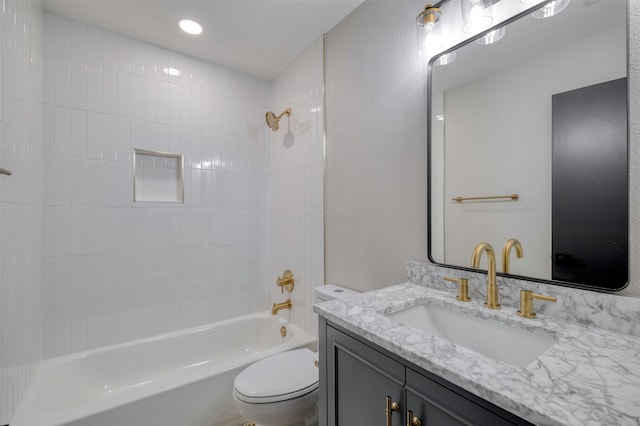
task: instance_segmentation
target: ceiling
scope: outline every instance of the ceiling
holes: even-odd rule
[[[364,0],[42,0],[45,10],[160,46],[194,56],[212,62],[267,80],[273,79],[292,61],[314,41],[332,28],[357,7]],[[203,25],[204,31],[200,36],[188,36],[178,29],[177,21],[182,18],[194,19]]]

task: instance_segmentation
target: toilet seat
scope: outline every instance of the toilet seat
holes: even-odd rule
[[[237,376],[234,382],[234,395],[238,400],[248,403],[269,403],[290,400],[310,393],[318,388],[319,373],[315,363],[318,355],[306,348],[284,352],[265,358],[249,366]]]

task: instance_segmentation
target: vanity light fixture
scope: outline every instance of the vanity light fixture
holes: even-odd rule
[[[416,19],[418,40],[419,54],[428,58],[439,51],[442,47],[438,43],[435,34],[436,24],[440,19],[442,14],[440,9],[431,5],[433,4],[427,4],[422,12],[419,13]]]
[[[493,18],[491,14],[491,6],[489,5],[485,7],[483,0],[461,0],[461,9],[463,21],[462,31],[467,34],[476,34],[489,28],[493,22]]]
[[[186,33],[192,35],[199,35],[203,32],[203,28],[198,22],[188,19],[182,19],[178,21],[179,28]]]

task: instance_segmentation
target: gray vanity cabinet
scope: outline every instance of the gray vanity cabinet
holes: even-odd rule
[[[360,342],[330,327],[327,330],[327,339],[332,348],[332,354],[327,367],[329,371],[329,388],[334,396],[328,399],[329,415],[328,425],[370,426],[379,425],[385,425],[387,400],[390,405],[395,402],[400,407],[404,406],[403,399],[404,395],[405,369],[404,365],[391,359]],[[402,426],[401,412],[390,412],[392,426]]]
[[[426,371],[322,319],[320,323],[320,382],[321,387],[320,410],[320,426],[411,426],[411,419],[407,420],[409,410],[414,417],[419,418],[422,426],[485,425],[489,426],[516,425],[529,425],[531,424]],[[387,412],[390,403],[397,403],[398,411],[392,411],[389,420]]]
[[[406,379],[406,404],[407,410],[411,410],[413,415],[421,420],[422,425],[437,426],[487,425],[498,426],[520,424],[529,424],[515,417],[512,422],[486,408],[490,404],[485,401],[480,405],[442,385],[437,382],[407,368]]]

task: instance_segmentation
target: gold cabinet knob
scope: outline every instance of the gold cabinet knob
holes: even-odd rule
[[[444,277],[443,279],[446,281],[453,282],[458,284],[458,294],[455,298],[460,301],[467,302],[471,300],[469,296],[468,289],[468,279],[464,278],[460,278]]]
[[[536,314],[533,309],[533,299],[536,299],[551,302],[556,302],[558,299],[552,296],[536,294],[531,291],[525,290],[521,290],[520,295],[520,308],[517,312],[517,316],[518,315],[525,318],[536,318]]]

